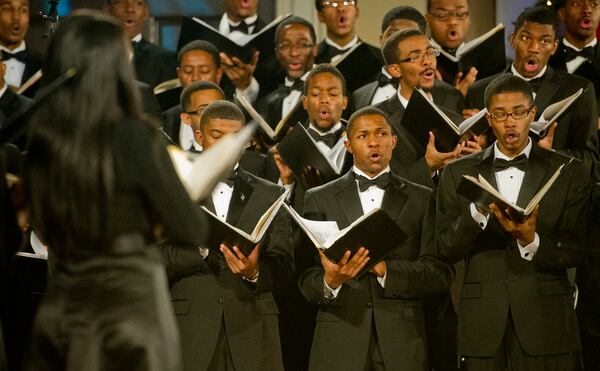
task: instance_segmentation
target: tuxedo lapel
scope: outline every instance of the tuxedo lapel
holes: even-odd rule
[[[213,202],[212,195],[208,197],[202,203],[202,205],[214,214],[216,213],[215,207]]]
[[[518,197],[517,201],[517,205],[525,208],[531,199],[542,185],[545,183],[551,174],[549,164],[541,155],[537,150],[536,146],[534,143],[529,157],[527,169],[525,173]]]
[[[535,98],[535,104],[537,107],[537,111],[536,116],[539,118],[546,107],[551,103],[552,103],[552,99],[557,91],[560,89],[560,85],[554,80],[554,71],[549,65],[546,72],[543,77],[539,88]]]
[[[407,200],[407,195],[402,191],[405,185],[401,179],[397,176],[395,174],[391,174],[389,183],[385,190],[385,193],[382,202],[382,209],[384,209],[393,220],[397,220]]]
[[[227,217],[226,219],[229,224],[237,226],[245,231],[247,226],[240,225],[240,223],[249,221],[249,224],[252,224],[252,220],[256,221],[258,216],[254,215],[248,216],[248,204],[251,198],[254,188],[252,180],[245,171],[238,168],[238,173],[235,179],[234,186],[229,206]],[[255,212],[257,210],[251,210]]]
[[[405,108],[400,101],[397,94],[395,94],[387,101],[386,108],[387,113],[390,118],[392,122],[393,127],[399,135],[404,133],[405,131],[401,124],[401,121]]]
[[[481,160],[477,167],[477,174],[473,175],[476,176],[480,174],[496,189],[498,189],[495,173],[493,165],[494,157],[493,152],[495,144],[494,144],[481,152],[482,159]]]
[[[342,176],[337,184],[339,190],[336,197],[339,207],[343,212],[345,219],[345,223],[339,222],[339,227],[344,228],[363,215],[363,210],[358,193],[358,189],[354,177],[353,172],[349,171],[343,176]]]

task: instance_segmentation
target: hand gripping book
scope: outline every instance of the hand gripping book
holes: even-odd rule
[[[490,204],[495,203],[503,211],[508,208],[508,216],[513,220],[521,222],[534,210],[559,177],[565,167],[573,161],[572,157],[568,162],[559,166],[555,172],[550,178],[539,190],[532,198],[525,208],[519,206],[510,202],[497,190],[480,174],[477,178],[469,175],[464,175],[459,184],[456,192],[480,208],[491,213]]]
[[[470,117],[463,121],[462,117],[456,113],[440,108],[428,98],[423,90],[419,89],[415,89],[410,99],[402,118],[401,123],[412,135],[425,152],[429,137],[427,132],[431,131],[435,134],[436,147],[439,151],[446,152],[452,151],[460,141],[464,141],[481,134],[486,131],[489,127],[486,117],[487,110],[485,109]]]
[[[501,23],[481,36],[461,45],[457,50],[454,56],[444,50],[440,50],[440,55],[437,59],[437,63],[438,69],[442,74],[444,80],[453,84],[457,72],[468,73],[472,66],[478,70],[477,79],[480,79],[491,76],[502,71],[506,68],[505,37],[505,26]]]
[[[220,244],[224,244],[231,249],[236,245],[244,255],[248,256],[254,247],[264,238],[265,234],[281,207],[284,203],[288,192],[284,191],[280,196],[263,214],[259,219],[254,229],[250,234],[220,219],[212,212],[202,205],[201,209],[206,214],[209,222],[210,235],[206,243],[207,247],[217,254],[222,254],[220,251]]]
[[[533,138],[537,140],[544,138],[547,133],[548,128],[559,119],[559,118],[579,97],[585,90],[581,87],[577,92],[562,100],[549,105],[544,110],[538,121],[535,121],[530,124],[530,133]]]
[[[365,247],[369,252],[370,260],[361,271],[357,278],[363,277],[372,267],[405,242],[409,237],[383,209],[375,209],[359,218],[347,227],[339,231],[336,221],[316,221],[303,218],[291,207],[287,205],[283,205],[318,250],[322,251],[331,261],[338,262],[347,250],[350,250],[352,255],[361,247]]]
[[[167,149],[179,178],[191,197],[195,201],[201,201],[210,196],[213,189],[220,180],[224,179],[230,174],[246,147],[256,129],[256,124],[249,124],[237,133],[228,135],[222,139],[216,144],[200,154],[185,151],[174,145],[168,145]]]
[[[179,40],[177,49],[179,50],[188,43],[195,40],[205,40],[215,45],[220,52],[225,52],[229,57],[236,56],[245,63],[249,63],[255,51],[260,51],[260,60],[265,60],[274,55],[275,51],[274,41],[276,28],[279,23],[291,15],[288,14],[277,18],[255,34],[249,35],[239,43],[233,41],[224,35],[207,23],[195,17],[191,18],[187,17],[183,18]]]
[[[345,135],[342,136],[328,154],[324,153],[302,124],[297,124],[283,139],[277,146],[277,148],[282,157],[283,161],[288,165],[298,181],[302,183],[303,187],[308,190],[308,184],[304,184],[304,178],[302,175],[306,167],[309,166],[319,171],[322,180],[325,182],[335,179],[340,176],[343,168],[346,157],[346,150],[344,146],[344,141]]]
[[[264,118],[259,114],[245,97],[240,95],[235,97],[236,99],[244,109],[252,118],[257,123],[259,128],[272,140],[281,140],[290,126],[288,121],[291,117],[301,105],[301,97],[296,101],[288,113],[273,127],[272,124],[266,122]]]

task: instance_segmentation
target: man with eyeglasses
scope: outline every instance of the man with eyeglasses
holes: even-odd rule
[[[518,76],[503,74],[490,83],[485,92],[488,122],[497,139],[491,146],[480,152],[452,162],[444,168],[437,193],[436,227],[440,254],[452,262],[466,261],[466,273],[461,289],[458,334],[458,352],[466,358],[468,370],[576,370],[579,366],[574,353],[581,348],[571,287],[566,270],[581,262],[585,252],[583,246],[589,191],[589,178],[582,163],[575,160],[565,167],[561,175],[533,212],[523,220],[514,219],[496,203],[489,205],[491,213],[481,210],[456,192],[463,175],[483,176],[510,202],[524,207],[542,185],[546,183],[559,166],[569,162],[572,158],[535,144],[529,137],[529,127],[537,112],[530,85]]]
[[[356,59],[351,58],[344,62],[351,65],[339,69],[344,71],[344,76],[347,82],[348,94],[376,78],[383,64],[379,49],[360,40],[355,29],[356,21],[360,13],[357,0],[315,0],[315,6],[318,13],[318,20],[326,25],[326,37],[319,45],[315,64],[330,63],[335,66],[337,61],[354,47],[357,47],[351,53],[361,57]]]
[[[450,54],[455,55],[457,50],[466,40],[471,22],[470,17],[468,0],[428,0],[426,17],[429,27],[433,46],[444,50]],[[464,76],[462,72],[458,72],[454,77],[449,71],[445,71],[443,65],[439,65],[440,74],[439,78],[444,78],[446,82],[453,85],[464,95],[476,79],[477,71],[474,67]]]
[[[533,90],[534,101],[537,107],[536,120],[548,105],[562,100],[583,88],[584,92],[558,120],[557,124],[551,128],[545,139],[552,143],[552,148],[582,160],[587,164],[589,178],[593,166],[598,160],[597,116],[598,117],[595,90],[591,82],[581,77],[548,66],[548,60],[558,47],[558,21],[552,11],[545,7],[532,7],[524,10],[517,18],[514,31],[510,38],[511,45],[515,51],[515,59],[506,72],[528,81]],[[478,81],[472,85],[468,92],[466,103],[469,109],[484,109],[484,93],[487,86],[498,74]]]
[[[432,100],[448,114],[458,119],[458,114],[464,107],[463,97],[459,92],[447,83],[435,79],[436,57],[440,51],[433,47],[427,37],[417,29],[405,29],[395,33],[388,39],[383,48],[383,55],[386,62],[388,72],[393,76],[399,79],[399,85],[397,93],[387,100],[374,105],[390,116],[395,133],[398,137],[398,145],[395,147],[390,165],[393,170],[410,180],[429,187],[434,187],[434,181],[435,175],[445,164],[454,159],[463,151],[474,151],[478,148],[475,142],[468,142],[467,146],[462,143],[458,145],[454,151],[447,153],[438,152],[435,147],[435,136],[431,133],[425,154],[412,136],[401,124],[402,117],[415,88],[422,88]]]

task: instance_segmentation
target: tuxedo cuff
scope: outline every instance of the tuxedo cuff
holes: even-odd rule
[[[387,277],[387,272],[386,272],[383,277],[377,277],[377,280],[382,288],[385,288],[386,279]]]
[[[323,280],[324,286],[324,295],[326,299],[330,300],[334,300],[337,296],[342,286],[341,285],[335,289],[333,289],[330,287],[329,286],[325,280]]]
[[[529,244],[523,247],[517,239],[517,246],[518,244],[520,254],[522,258],[528,261],[532,261],[533,258],[537,252],[540,242],[539,235],[536,233],[533,241]]]
[[[209,249],[201,246],[198,247],[199,252],[203,259],[206,259],[208,257],[209,253]]]
[[[259,84],[253,76],[250,85],[244,89],[243,90],[238,88],[235,89],[236,95],[242,95],[248,102],[253,103],[257,100],[259,93],[260,88]]]
[[[477,208],[474,203],[470,203],[470,212],[473,219],[483,231],[486,227],[489,220],[489,214],[487,215],[482,214]]]

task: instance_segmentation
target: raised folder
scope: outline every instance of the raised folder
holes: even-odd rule
[[[562,100],[549,105],[544,110],[538,120],[531,123],[530,126],[530,135],[537,140],[544,138],[550,126],[559,119],[559,118],[581,95],[585,91],[581,87],[577,92]]]
[[[521,222],[529,215],[541,201],[559,177],[565,167],[573,161],[572,157],[569,162],[561,164],[547,182],[543,185],[524,208],[509,201],[482,176],[475,177],[468,175],[464,175],[459,184],[457,189],[457,193],[476,205],[479,208],[491,213],[490,204],[495,203],[503,212],[508,209],[508,216],[513,220]]]
[[[501,23],[486,33],[460,46],[457,50],[454,56],[444,50],[440,50],[440,55],[437,59],[437,66],[442,75],[444,80],[453,84],[457,72],[468,73],[472,66],[478,70],[477,78],[481,79],[503,71],[506,67],[505,38],[505,26]]]
[[[215,45],[220,52],[223,52],[230,56],[235,56],[245,63],[249,63],[255,51],[260,51],[260,60],[265,60],[274,55],[275,51],[274,43],[276,27],[282,21],[291,15],[285,15],[277,18],[261,30],[255,34],[250,35],[240,43],[235,42],[224,35],[207,23],[195,17],[191,18],[187,17],[183,18],[179,40],[177,49],[179,50],[188,43],[195,40],[205,40]]]
[[[252,118],[257,123],[259,128],[272,140],[276,141],[281,139],[285,134],[287,130],[293,123],[288,123],[289,120],[299,107],[301,104],[301,97],[297,100],[287,114],[277,123],[267,123],[264,119],[254,108],[248,100],[244,98],[245,97],[241,95],[236,97],[236,99],[244,109]]]
[[[402,118],[401,123],[414,138],[420,146],[424,152],[428,143],[429,138],[428,131],[434,132],[436,149],[443,152],[451,152],[460,141],[468,140],[474,136],[482,135],[489,127],[487,120],[485,116],[487,109],[483,110],[465,120],[458,114],[450,111],[444,110],[431,101],[421,89],[415,89],[410,99]]]
[[[230,248],[237,246],[246,257],[252,250],[264,237],[267,230],[283,204],[287,195],[287,190],[280,195],[280,196],[263,214],[259,219],[253,231],[248,233],[220,219],[212,212],[202,205],[201,209],[208,216],[210,235],[205,245],[214,252],[221,255],[220,244],[224,244]]]
[[[365,214],[356,220],[346,228],[339,230],[336,221],[316,221],[303,218],[291,207],[286,204],[284,206],[312,243],[333,262],[338,262],[348,249],[353,254],[361,247],[365,247],[369,252],[370,259],[358,275],[358,279],[365,274],[376,264],[383,259],[391,252],[403,244],[409,237],[383,209],[375,209]]]
[[[285,136],[277,146],[277,149],[285,162],[305,189],[309,188],[304,179],[303,173],[307,166],[319,171],[321,178],[325,183],[340,176],[346,159],[346,150],[344,146],[344,142],[341,138],[328,154],[323,153],[315,141],[310,135],[307,130],[302,124],[294,125],[294,129]]]

